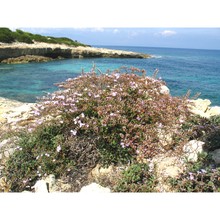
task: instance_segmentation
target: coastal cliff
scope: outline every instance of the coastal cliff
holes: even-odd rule
[[[116,58],[150,58],[151,56],[147,54],[137,53],[128,51],[116,50],[106,49],[104,48],[86,47],[81,46],[77,47],[70,46],[59,44],[43,43],[35,42],[34,44],[18,43],[4,44],[0,44],[0,62],[5,63],[14,63],[7,59],[17,58],[22,56],[39,56],[48,57],[53,59],[62,58],[92,58],[90,57],[97,58],[103,57]],[[25,62],[25,57],[23,59]]]

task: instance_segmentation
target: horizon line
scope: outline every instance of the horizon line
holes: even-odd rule
[[[113,47],[139,47],[154,48],[170,49],[181,49],[196,50],[211,50],[220,51],[220,49],[206,48],[196,48],[180,47],[168,47],[156,46],[152,46],[136,45],[103,45],[91,44],[92,48],[93,47],[99,46],[104,47],[108,46]]]

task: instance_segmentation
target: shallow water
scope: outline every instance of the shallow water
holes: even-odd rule
[[[154,55],[154,58],[148,59],[103,58],[81,59],[70,59],[54,61],[46,63],[14,64],[9,65],[3,64],[0,65],[0,96],[3,97],[26,102],[35,102],[37,97],[41,96],[48,92],[51,92],[57,89],[53,84],[67,79],[67,78],[79,76],[83,68],[86,73],[92,68],[93,62],[102,71],[104,72],[109,69],[112,70],[116,69],[122,66],[132,66],[146,70],[148,75],[152,75],[155,69],[159,69],[158,77],[161,77],[167,84],[171,91],[171,94],[175,96],[183,96],[190,89],[192,96],[201,91],[200,98],[206,98],[210,99],[213,105],[220,105],[220,50],[207,50],[185,49],[157,48],[137,47],[121,47],[105,46],[105,48],[128,50],[131,51],[146,53]]]

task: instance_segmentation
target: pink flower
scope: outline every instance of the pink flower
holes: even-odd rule
[[[77,133],[77,132],[78,131],[74,130],[69,131],[71,132],[71,134],[75,136]]]
[[[123,148],[125,148],[125,145],[122,141],[120,144],[122,147]]]
[[[115,97],[117,94],[117,92],[112,92],[111,95]]]

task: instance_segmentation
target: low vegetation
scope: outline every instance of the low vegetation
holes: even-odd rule
[[[127,167],[111,189],[117,192],[154,192],[157,184],[156,176],[145,161],[152,158],[156,155],[167,152],[176,152],[180,154],[183,145],[193,138],[204,140],[207,144],[208,149],[218,146],[219,118],[216,117],[206,121],[204,119],[193,116],[189,111],[187,105],[187,97],[178,98],[162,92],[161,88],[165,83],[154,78],[145,76],[145,71],[134,68],[122,68],[111,72],[96,74],[100,70],[93,68],[90,73],[83,73],[78,78],[68,79],[64,82],[57,84],[60,90],[44,97],[38,102],[38,108],[35,112],[35,122],[29,125],[28,130],[19,133],[19,139],[15,153],[8,160],[4,170],[4,174],[10,182],[12,192],[30,189],[37,180],[52,173],[58,178],[62,178],[73,183],[80,182],[83,186],[88,180],[88,174],[98,164],[105,166],[113,165]],[[219,191],[219,172],[217,168],[210,168],[207,159],[202,159],[202,164],[189,164],[185,172],[178,178],[169,180],[176,191]],[[216,141],[209,141],[214,134]],[[75,184],[73,191],[79,190]],[[193,177],[194,183],[190,182]]]
[[[155,174],[151,171],[150,170],[148,165],[147,164],[143,164],[137,163],[139,164],[133,164],[126,170],[122,172],[122,175],[117,182],[116,187],[115,185],[114,191],[119,192],[153,192],[155,191],[155,187],[158,181],[157,182]]]
[[[212,160],[207,154],[201,154],[197,162],[188,162],[187,165],[185,172],[179,175],[178,178],[169,178],[169,181],[172,187],[175,192],[220,192],[220,169]]]
[[[76,46],[74,47],[81,46],[89,46],[87,45],[86,45],[68,38],[64,37],[58,37],[60,38],[48,36],[43,36],[38,34],[34,34],[17,29],[16,31],[11,31],[10,29],[6,28],[0,28],[0,42],[5,43],[21,42],[31,44],[35,42],[41,42],[59,44],[64,44],[70,46]]]

